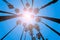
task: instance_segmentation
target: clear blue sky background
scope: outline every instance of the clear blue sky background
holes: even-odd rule
[[[40,10],[40,13],[39,14],[40,16],[48,16],[48,17],[59,18],[60,19],[60,0],[57,3],[53,4],[45,8]],[[17,18],[11,19],[10,20],[4,21],[3,22],[0,22],[0,38],[1,38],[10,30],[16,25]],[[57,35],[57,34],[50,30],[49,28],[48,28],[43,24],[42,23],[39,23],[40,29],[41,29],[41,33],[42,33],[42,35],[44,36],[44,38],[48,38],[49,40],[60,40],[60,36]],[[16,28],[4,40],[19,40],[21,34],[23,29],[22,29],[22,25],[18,25],[18,27]],[[56,22],[52,22],[52,21],[46,19],[41,19],[44,23],[48,24],[50,26],[59,32],[60,32],[60,24],[57,23]],[[7,11],[9,12],[15,13],[15,11],[14,11],[15,9],[9,9],[8,6],[6,5],[6,3],[3,2],[2,0],[0,0],[0,10]],[[53,0],[36,0],[34,1],[34,6],[36,8],[36,7],[40,7],[43,6],[44,4],[47,4],[49,2]],[[12,4],[14,5],[15,8],[19,8],[21,10],[21,8],[23,8],[22,4],[21,3],[20,0],[6,0],[9,1]],[[25,39],[30,40],[31,38],[30,37],[29,34],[27,33],[27,38]],[[0,16],[6,16],[7,14],[2,14],[2,13],[0,13]],[[31,5],[31,0],[28,0]],[[23,0],[25,4],[26,2],[25,0]],[[34,31],[34,33],[37,33]],[[23,38],[25,38],[23,37]],[[24,40],[24,39],[23,40]]]

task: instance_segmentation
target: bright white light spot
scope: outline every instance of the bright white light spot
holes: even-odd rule
[[[34,15],[31,13],[27,11],[22,14],[22,18],[23,20],[22,21],[27,23],[31,23],[34,19]]]
[[[33,19],[32,16],[33,15],[27,14],[23,14],[22,18],[27,22],[31,21]]]

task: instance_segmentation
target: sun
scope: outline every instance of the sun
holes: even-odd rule
[[[25,11],[22,12],[21,20],[22,22],[27,24],[32,23],[33,23],[34,19],[34,15],[33,12],[29,12],[29,10]]]
[[[23,19],[25,19],[27,21],[31,21],[33,19],[31,14],[26,14],[28,13],[24,14],[23,15]]]

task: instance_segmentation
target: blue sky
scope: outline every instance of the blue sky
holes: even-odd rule
[[[39,15],[42,16],[46,16],[55,18],[59,18],[60,20],[60,0],[58,2],[49,6],[45,8],[40,10]],[[9,20],[1,22],[0,23],[0,38],[1,38],[11,29],[16,25],[17,18],[14,18]],[[59,36],[48,28],[43,24],[41,23],[39,23],[39,26],[41,30],[41,32],[44,37],[44,38],[48,38],[50,40],[60,40],[60,36]],[[23,25],[18,25],[17,28],[16,28],[3,40],[19,40],[20,37],[23,29],[22,26]],[[49,21],[51,20],[43,19],[42,17],[41,21],[47,24],[59,32],[60,32],[60,24],[59,24],[55,22]],[[16,12],[14,10],[16,9],[9,9],[7,5],[6,6],[6,2],[5,4],[2,0],[0,0],[0,10],[6,11],[14,13]],[[49,2],[53,0],[35,0],[34,3],[34,8],[43,6],[43,5],[48,3]],[[19,8],[21,10],[23,7],[20,1],[21,0],[6,0],[9,2],[13,5],[14,5],[15,8]],[[27,36],[26,39],[29,40],[31,39],[28,33],[27,32]],[[4,14],[0,13],[0,16],[6,16],[8,14]],[[28,1],[30,4],[31,6],[31,0],[28,0]],[[24,3],[26,3],[26,0],[23,0]],[[35,30],[34,33],[36,33]],[[23,38],[25,37],[21,38],[24,40]]]

